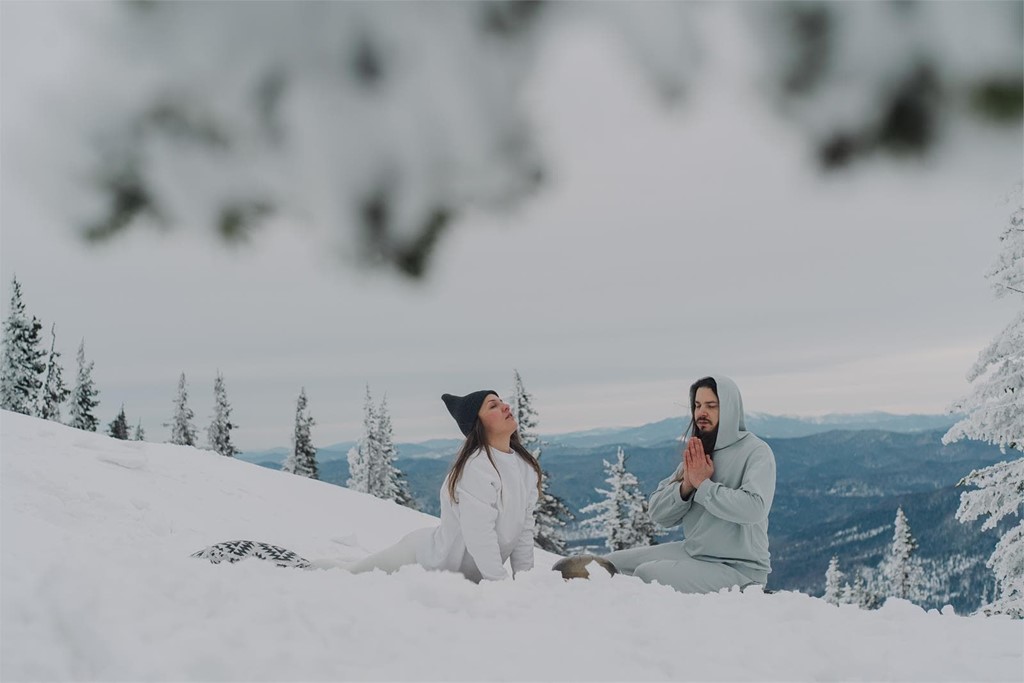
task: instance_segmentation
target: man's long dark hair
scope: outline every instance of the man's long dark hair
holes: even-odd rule
[[[492,465],[496,469],[490,448],[488,444],[483,423],[478,418],[473,429],[467,436],[449,472],[447,490],[451,500],[457,503],[456,488],[469,458],[479,450],[483,449]],[[537,481],[538,495],[541,495],[541,487],[542,473],[538,460],[522,445],[518,430],[511,435],[510,446],[537,474]]]
[[[719,417],[719,425],[709,432],[702,433],[696,425],[695,414],[695,406],[696,394],[699,388],[710,388],[718,399],[717,382],[711,377],[705,377],[698,380],[691,385],[689,391],[691,421],[687,433],[696,436],[701,440],[705,453],[711,458],[717,441],[718,429],[721,423],[721,413]]]

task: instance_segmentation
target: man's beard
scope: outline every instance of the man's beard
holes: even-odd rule
[[[718,432],[718,426],[710,430],[706,431],[702,430],[695,422],[693,428],[694,436],[697,436],[701,440],[705,454],[711,457],[715,448]]]

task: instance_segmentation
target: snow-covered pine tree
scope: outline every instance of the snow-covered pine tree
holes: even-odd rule
[[[1024,503],[1024,456],[1006,461],[972,472],[960,481],[958,485],[970,485],[978,488],[963,493],[956,516],[959,521],[965,523],[987,516],[980,529],[990,530],[1011,513],[1019,516]],[[986,614],[1007,614],[1016,618],[1024,618],[1024,519],[1003,534],[986,563],[993,572],[996,582],[995,599],[982,605],[981,611]],[[1024,438],[1018,438],[1017,444],[1024,442]]]
[[[346,487],[354,491],[365,493],[367,485],[365,459],[365,452],[361,449],[362,439],[359,443],[348,450],[347,458],[350,475],[346,481]]]
[[[914,554],[919,546],[914,538],[907,518],[900,505],[897,510],[894,525],[894,534],[887,555],[880,568],[884,582],[886,595],[913,601],[919,601],[924,597],[921,593],[921,586],[923,579],[921,567]]]
[[[857,604],[861,609],[874,610],[880,607],[883,599],[877,588],[877,583],[872,572],[861,568],[856,577],[852,586],[851,596],[853,604]]]
[[[605,471],[608,476],[605,481],[610,485],[610,489],[595,489],[604,495],[604,499],[586,506],[579,512],[584,515],[594,515],[582,522],[583,528],[590,529],[604,536],[608,549],[612,551],[651,545],[656,530],[648,515],[646,500],[641,491],[636,477],[626,469],[625,455],[621,446],[617,452],[617,458],[614,463],[604,460]]]
[[[634,530],[636,540],[632,547],[650,546],[655,544],[655,538],[659,533],[663,533],[663,529],[654,523],[650,516],[647,497],[642,492],[634,475],[630,474],[633,479],[634,484],[631,488],[632,500],[631,510],[632,514],[631,525]]]
[[[209,448],[225,457],[234,457],[238,452],[231,440],[231,430],[237,427],[230,419],[231,407],[227,398],[223,377],[218,370],[214,385],[214,415],[208,429]]]
[[[1012,513],[1020,517],[1024,502],[1024,360],[1024,208],[1021,204],[1019,187],[1016,207],[1011,215],[1010,224],[1000,237],[1002,248],[996,263],[987,274],[997,297],[1011,296],[1021,304],[1021,309],[1010,323],[979,356],[967,377],[973,384],[972,394],[953,405],[955,410],[965,413],[966,417],[954,425],[943,437],[943,443],[951,443],[965,438],[985,441],[999,446],[1002,452],[1013,451],[1017,457],[970,473],[957,485],[978,487],[961,495],[956,519],[965,523],[987,516],[981,530],[993,529],[999,521]],[[986,614],[1003,613],[1024,619],[1024,518],[1018,524],[1004,533],[987,562],[996,578],[996,597],[981,608]]]
[[[187,404],[188,397],[185,372],[180,375],[177,395],[175,401],[175,412],[171,423],[164,424],[171,428],[170,443],[179,445],[196,446],[197,430],[193,424],[194,414]]]
[[[70,393],[63,380],[63,370],[60,363],[61,353],[55,349],[55,323],[51,328],[51,347],[48,355],[41,388],[36,406],[36,414],[39,418],[60,422],[61,405],[67,400]]]
[[[369,451],[366,468],[367,472],[367,492],[376,497],[393,501],[396,493],[393,480],[391,476],[389,455],[384,452],[385,447],[381,440],[381,419],[380,404],[374,410],[375,419],[374,424],[375,433],[373,440],[375,447]]]
[[[549,490],[550,474],[542,467],[541,491],[535,511],[535,544],[544,550],[562,555],[567,552],[564,528],[568,522],[574,519],[573,514],[561,499]],[[538,422],[538,415],[532,404],[533,395],[526,391],[518,370],[514,370],[513,407],[520,440],[525,448],[529,451],[541,462],[542,444],[536,430]]]
[[[120,411],[113,421],[108,425],[108,435],[116,439],[125,440],[129,440],[129,429],[123,405],[122,404]]]
[[[379,470],[384,475],[380,492],[374,494],[378,497],[394,501],[404,506],[419,510],[404,473],[397,467],[397,459],[398,453],[393,440],[393,430],[386,395],[382,399],[377,413],[378,417],[377,424],[381,463]]]
[[[845,591],[842,582],[843,574],[840,570],[837,556],[833,555],[831,559],[825,575],[825,585],[824,600],[830,604],[837,605],[841,603]]]
[[[858,604],[854,594],[854,586],[849,582],[844,582],[840,588],[839,593],[839,604]]]
[[[293,447],[291,452],[282,467],[283,471],[314,479],[319,479],[318,466],[316,458],[316,450],[312,443],[311,436],[311,427],[315,422],[307,408],[307,398],[303,387],[298,398],[294,431],[292,439]]]
[[[71,393],[68,426],[88,431],[96,431],[99,424],[99,421],[92,411],[100,404],[97,399],[99,392],[95,387],[91,375],[94,365],[94,361],[85,362],[84,339],[80,343],[77,355],[77,375],[75,385]]]
[[[1024,284],[1017,281],[1024,278],[1024,249],[1024,226],[1020,225],[1021,216],[1018,211],[1016,227],[1012,227],[1003,238],[1005,252],[1012,252],[1016,272],[1011,275],[1008,268],[990,271],[989,276],[998,278],[995,287],[998,296],[1013,295],[1021,302],[1021,308],[1011,322],[981,353],[966,377],[973,384],[972,393],[954,404],[952,410],[967,414],[964,418],[952,426],[942,439],[944,444],[966,439],[974,439],[998,445],[1004,453],[1009,449],[1024,452]]]
[[[46,367],[44,359],[46,354],[40,347],[40,333],[42,326],[37,318],[27,316],[22,298],[21,286],[15,276],[12,280],[12,293],[9,314],[3,324],[3,358],[0,367],[0,408],[28,415],[35,414],[39,392],[43,385],[41,376]]]
[[[358,492],[369,493],[371,484],[370,469],[377,460],[380,448],[379,443],[378,419],[376,407],[374,406],[369,386],[367,384],[364,405],[364,427],[362,436],[357,444],[348,452],[348,459],[350,475],[346,483],[347,487]]]
[[[140,419],[134,429],[132,440],[137,441],[144,441],[145,433]]]
[[[532,404],[533,396],[525,388],[520,373],[514,368],[514,380],[512,410],[517,423],[520,440],[524,447],[539,459],[542,451],[542,443],[536,431],[538,424],[538,415]]]

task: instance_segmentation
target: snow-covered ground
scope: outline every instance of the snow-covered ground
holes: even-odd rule
[[[217,541],[246,538],[283,545],[308,558],[351,559],[389,544],[411,529],[437,522],[434,518],[340,488],[185,447],[121,441],[6,412],[0,417],[0,492],[2,499],[2,583],[0,675],[4,681],[75,680],[247,680],[307,681],[318,680],[919,680],[938,681],[1021,680],[1024,675],[1024,623],[1006,618],[967,617],[924,610],[895,599],[876,612],[834,606],[798,593],[729,592],[690,597],[625,576],[566,581],[548,569],[555,557],[538,551],[536,569],[513,581],[475,585],[457,575],[407,568],[395,575],[351,575],[340,569],[303,571],[256,561],[214,565],[187,555]]]

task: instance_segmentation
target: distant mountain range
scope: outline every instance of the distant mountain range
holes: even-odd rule
[[[949,428],[961,416],[955,415],[899,415],[882,412],[856,414],[834,414],[816,417],[779,416],[757,413],[746,413],[747,429],[764,438],[788,438],[806,436],[838,429],[847,430],[873,429],[905,433]],[[636,427],[603,428],[559,434],[541,435],[545,446],[595,447],[609,445],[645,446],[676,440],[688,425],[682,417],[674,417]],[[461,439],[434,439],[421,442],[396,444],[400,459],[419,458],[433,458],[450,459],[461,443]],[[242,452],[238,458],[256,463],[272,462],[283,463],[289,451],[285,446],[265,450]],[[345,458],[356,442],[348,441],[318,448],[318,459],[321,463]]]

